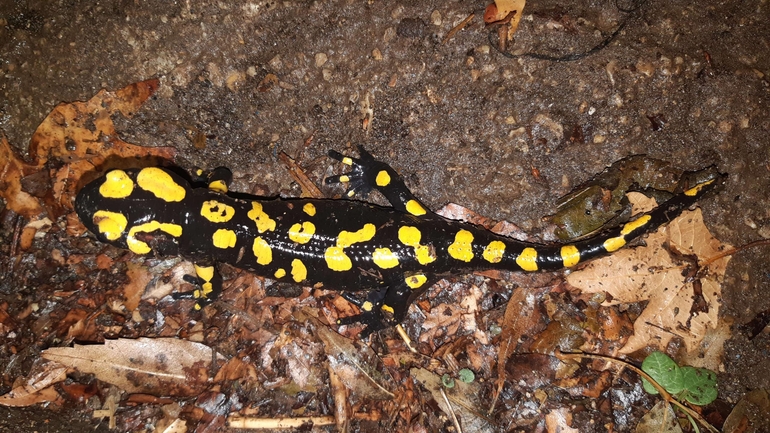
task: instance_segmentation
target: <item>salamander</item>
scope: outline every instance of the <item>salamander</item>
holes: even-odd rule
[[[219,168],[207,175],[208,187],[194,187],[182,176],[167,168],[151,167],[135,170],[114,169],[83,187],[75,199],[75,208],[82,222],[99,240],[139,254],[180,255],[194,263],[196,275],[187,277],[197,286],[194,291],[174,295],[196,299],[195,309],[200,309],[215,300],[222,290],[222,279],[215,266],[226,263],[275,280],[342,291],[347,299],[359,306],[361,313],[338,320],[339,325],[358,323],[365,325],[361,337],[398,323],[404,318],[410,304],[437,281],[445,277],[489,269],[530,272],[555,270],[573,267],[590,259],[614,252],[641,235],[670,221],[708,192],[724,183],[725,176],[714,170],[706,180],[688,187],[656,208],[598,236],[569,244],[545,245],[524,242],[497,234],[475,225],[447,219],[434,213],[409,191],[400,175],[387,164],[376,159],[360,146],[358,159],[331,150],[328,156],[350,167],[350,172],[326,178],[326,184],[345,184],[347,197],[365,196],[372,190],[378,190],[391,205],[385,207],[349,199],[271,199],[228,193],[232,176],[228,169]],[[365,295],[359,298],[350,294],[365,290]]]

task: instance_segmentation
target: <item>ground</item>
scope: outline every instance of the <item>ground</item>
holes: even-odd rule
[[[608,46],[571,62],[503,55],[497,49],[497,30],[483,27],[484,2],[436,1],[403,2],[359,1],[279,2],[156,1],[132,2],[0,0],[0,127],[19,153],[26,154],[31,134],[57,103],[89,99],[101,89],[113,89],[156,77],[161,86],[133,117],[114,116],[122,140],[145,146],[177,148],[176,164],[182,167],[230,166],[236,176],[233,189],[266,195],[299,196],[300,190],[276,155],[283,151],[297,161],[316,182],[334,172],[326,150],[352,151],[350,144],[361,144],[402,173],[415,194],[433,209],[455,202],[495,220],[508,220],[533,233],[543,228],[543,216],[553,213],[557,199],[622,157],[641,154],[674,162],[682,170],[697,170],[713,164],[730,176],[722,192],[701,203],[706,224],[718,239],[735,246],[770,237],[770,147],[767,142],[770,129],[770,4],[764,1],[728,2],[645,1],[626,5],[621,2],[528,2],[519,28],[507,49],[509,53],[559,56],[587,51],[625,24]],[[723,286],[721,315],[733,319],[733,337],[728,341],[719,378],[721,402],[730,407],[750,390],[770,390],[770,333],[751,333],[745,325],[770,309],[770,248],[764,246],[739,253],[731,260]],[[33,289],[15,287],[6,274],[0,297],[16,307]],[[3,239],[9,241],[13,218],[4,210]],[[449,31],[472,13],[476,15],[465,28],[448,38]],[[44,415],[52,418],[73,416],[65,411]],[[27,417],[2,407],[1,414]],[[58,425],[47,431],[68,431]],[[7,350],[0,359],[11,360]]]

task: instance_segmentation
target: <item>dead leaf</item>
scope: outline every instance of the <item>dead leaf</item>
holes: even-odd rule
[[[757,389],[746,393],[735,406],[730,414],[725,420],[722,431],[725,433],[756,433],[765,432],[762,426],[766,427],[767,422],[770,418],[770,399],[766,390],[761,389]]]
[[[508,40],[512,40],[513,36],[517,29],[523,13],[523,9],[526,2],[525,0],[496,0],[487,7],[484,14],[484,22],[487,24],[501,23],[502,24],[509,20]]]
[[[609,294],[612,298],[605,305],[649,301],[648,305],[634,324],[634,334],[619,352],[627,354],[648,346],[664,350],[669,341],[675,336],[682,338],[688,351],[694,353],[699,349],[708,330],[717,328],[721,294],[721,284],[730,256],[726,257],[709,264],[705,269],[698,269],[697,263],[702,262],[731,247],[721,243],[711,235],[703,221],[700,209],[686,212],[663,228],[645,238],[646,247],[628,248],[606,257],[591,262],[584,268],[567,276],[568,283],[584,292]],[[696,294],[696,284],[701,286],[700,294]],[[675,258],[670,251],[677,252]]]
[[[42,352],[42,358],[57,362],[82,373],[94,374],[98,379],[116,386],[130,393],[144,393],[154,395],[193,396],[208,386],[210,368],[213,357],[212,349],[202,344],[171,338],[140,338],[135,340],[128,339],[108,340],[102,345],[75,345],[71,348],[65,347],[47,349]],[[218,360],[224,359],[221,355],[215,354]]]
[[[635,431],[637,433],[682,433],[682,429],[677,422],[676,416],[670,405],[665,401],[661,400],[646,414],[641,419]]]
[[[546,432],[551,433],[577,433],[580,431],[571,427],[573,420],[572,413],[565,407],[564,407],[550,411],[545,417]]]
[[[66,379],[66,368],[56,363],[44,363],[41,366],[38,362],[24,383],[15,387],[8,393],[0,397],[0,405],[17,407],[28,406],[39,403],[56,401],[60,399],[58,392],[51,385],[62,382]]]
[[[58,218],[60,209],[70,210],[81,176],[104,163],[110,156],[125,159],[151,157],[170,161],[177,151],[170,147],[148,148],[127,143],[120,139],[111,117],[119,112],[128,117],[133,115],[158,87],[158,79],[131,84],[114,92],[103,90],[86,102],[63,103],[54,108],[38,127],[30,140],[29,151],[32,162],[28,163],[16,155],[5,136],[0,137],[0,196],[6,200],[9,208],[29,220],[36,219],[47,210],[55,213],[50,219]],[[49,174],[53,185],[42,199],[36,198],[22,189],[22,180],[26,177],[47,169],[49,160],[65,163]]]
[[[455,385],[452,389],[443,387],[440,377],[428,370],[421,368],[412,368],[410,372],[413,378],[419,382],[430,392],[440,408],[452,419],[458,419],[462,425],[462,431],[473,432],[492,432],[496,431],[492,425],[483,414],[484,409],[480,400],[481,389],[478,383],[464,383],[460,381],[455,381]]]
[[[359,398],[364,397],[376,400],[388,400],[395,397],[389,389],[394,380],[388,373],[375,353],[367,345],[360,349],[350,340],[332,331],[315,319],[307,318],[317,324],[317,335],[324,343],[324,350],[329,361],[331,368],[348,389],[352,390]]]

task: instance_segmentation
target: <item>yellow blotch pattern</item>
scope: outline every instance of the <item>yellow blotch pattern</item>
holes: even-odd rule
[[[411,214],[417,216],[425,215],[427,212],[423,206],[420,203],[413,199],[406,202],[406,210]]]
[[[516,263],[522,270],[529,271],[538,271],[537,260],[538,253],[534,248],[526,247],[520,254],[516,259]]]
[[[436,260],[435,254],[428,246],[420,244],[421,236],[421,232],[416,227],[408,226],[399,227],[398,236],[400,242],[406,245],[414,248],[415,256],[418,262],[422,265],[426,265]]]
[[[491,263],[497,263],[501,262],[503,257],[506,246],[502,241],[495,240],[489,243],[485,249],[483,253],[483,258]]]
[[[375,180],[377,186],[383,187],[388,185],[389,183],[390,185],[391,178],[387,171],[386,170],[382,170],[378,172],[378,173]]]
[[[263,210],[261,203],[254,201],[252,203],[252,209],[247,214],[248,217],[256,223],[257,228],[260,233],[264,233],[266,231],[271,231],[275,230],[276,226],[276,221],[270,218]]]
[[[288,233],[289,238],[293,241],[300,244],[304,244],[309,242],[312,238],[315,233],[316,228],[314,224],[306,221],[301,224],[300,223],[296,223],[291,226]]]
[[[254,240],[252,249],[253,253],[256,258],[258,264],[262,265],[266,265],[272,262],[272,250],[270,245],[261,237],[256,237]]]
[[[651,217],[650,215],[644,215],[633,221],[626,223],[623,227],[621,231],[621,235],[626,235],[641,227],[645,225],[650,221]]]
[[[207,282],[212,280],[214,276],[214,266],[202,266],[194,265],[196,275],[202,279]]]
[[[580,253],[578,248],[574,245],[566,245],[561,247],[560,252],[564,267],[571,267],[577,265],[580,261]]]
[[[622,237],[616,237],[610,238],[604,241],[603,245],[607,252],[613,252],[621,248],[626,245],[626,240]]]
[[[113,241],[119,239],[126,229],[127,223],[127,218],[123,214],[114,212],[100,210],[94,213],[93,217],[93,221],[97,226],[100,233],[103,234],[106,239]]]
[[[212,242],[215,247],[223,249],[230,248],[236,246],[237,236],[233,230],[225,229],[219,229],[212,235]]]
[[[282,268],[280,268],[275,271],[274,275],[276,279],[279,279],[285,276],[286,275],[286,271]]]
[[[375,264],[381,268],[386,269],[394,268],[399,265],[399,261],[398,256],[394,253],[388,248],[376,248],[372,256],[372,259]]]
[[[406,285],[412,289],[417,289],[424,285],[427,281],[427,277],[422,274],[417,274],[410,276],[406,277],[405,280]]]
[[[201,215],[211,222],[218,223],[228,222],[234,216],[235,210],[232,206],[227,205],[216,200],[210,200],[204,202],[200,211]]]
[[[337,240],[337,246],[344,248],[350,246],[355,243],[364,242],[371,240],[374,237],[376,230],[375,224],[367,223],[362,228],[355,232],[341,231]]]
[[[698,194],[702,188],[713,183],[715,179],[711,179],[685,191],[684,194],[687,196],[694,196]]]
[[[134,183],[125,171],[121,170],[112,170],[105,175],[105,182],[99,187],[99,192],[103,197],[110,198],[124,198],[129,196],[132,192],[134,187]]]
[[[170,174],[158,167],[149,167],[141,170],[137,176],[137,183],[139,187],[154,194],[157,197],[167,202],[178,202],[183,200],[186,194],[185,188],[174,181]]]
[[[307,215],[311,216],[315,216],[316,212],[316,210],[315,206],[311,203],[307,203],[303,206],[303,210]]]
[[[307,268],[301,260],[297,259],[293,259],[291,263],[292,268],[291,273],[293,280],[298,283],[304,281],[307,277]]]
[[[227,193],[228,192],[228,188],[226,183],[222,180],[215,180],[211,182],[210,182],[208,186],[209,189],[215,191],[223,193]]]
[[[350,259],[344,252],[343,248],[338,246],[334,246],[326,249],[324,256],[328,267],[335,271],[346,271],[352,269],[352,263]]]
[[[390,306],[386,304],[385,304],[381,306],[381,310],[382,310],[391,314],[394,314],[394,309]]]
[[[172,236],[177,237],[182,236],[182,228],[180,225],[168,223],[161,223],[157,221],[152,221],[132,227],[129,231],[126,240],[128,248],[133,252],[137,254],[147,254],[152,250],[145,242],[137,240],[135,237],[137,233],[150,233],[157,230],[160,230]]]
[[[470,263],[474,256],[472,248],[472,243],[474,238],[472,233],[464,229],[457,232],[454,242],[449,246],[447,251],[452,258]]]

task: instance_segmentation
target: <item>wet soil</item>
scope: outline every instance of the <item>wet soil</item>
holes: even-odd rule
[[[35,127],[59,101],[87,100],[101,88],[115,89],[156,76],[162,84],[158,94],[130,119],[116,119],[124,141],[150,146],[174,146],[180,151],[176,163],[184,167],[230,166],[236,175],[233,189],[294,197],[301,193],[276,156],[281,150],[299,161],[317,181],[332,173],[326,150],[351,150],[350,144],[360,144],[401,172],[416,195],[434,209],[453,201],[491,218],[512,221],[527,230],[539,229],[561,195],[624,156],[640,154],[675,162],[681,169],[694,170],[714,164],[730,175],[723,192],[701,203],[707,225],[718,238],[735,246],[770,236],[770,144],[770,4],[763,1],[731,2],[648,1],[629,5],[592,1],[530,1],[509,52],[526,55],[512,58],[501,54],[481,21],[485,2],[436,1],[390,2],[377,1],[253,2],[82,1],[0,0],[0,128],[22,154]],[[734,338],[729,341],[719,377],[721,399],[733,404],[750,389],[770,389],[770,340],[764,332],[751,339],[742,326],[770,308],[770,249],[766,247],[738,253],[731,262],[723,288],[723,315],[734,318]],[[588,51],[623,24],[623,29],[607,47],[575,61],[542,60],[525,56],[534,53],[557,56]],[[446,40],[448,32],[471,13],[477,14],[468,27]],[[3,298],[12,302],[16,288],[4,284]]]

